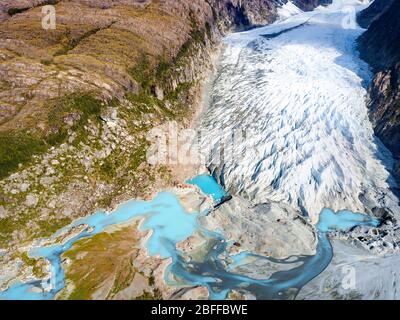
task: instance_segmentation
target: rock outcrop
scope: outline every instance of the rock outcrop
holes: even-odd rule
[[[240,251],[250,252],[279,259],[284,259],[291,256],[310,255],[314,255],[318,241],[316,232],[312,226],[302,217],[300,213],[290,207],[282,204],[270,203],[252,206],[250,202],[240,197],[236,196],[231,200],[215,210],[201,220],[202,224],[209,230],[216,230],[223,235],[225,239],[233,240],[240,244]],[[237,249],[234,245],[230,251]]]
[[[294,0],[293,3],[302,10],[305,11],[310,11],[314,9],[320,5],[327,5],[332,3],[332,0]]]
[[[360,12],[357,16],[357,21],[360,26],[364,28],[368,28],[371,24],[371,23],[379,18],[389,7],[394,1],[395,0],[374,0],[368,7],[368,8]]]
[[[396,159],[400,159],[400,53],[400,2],[396,1],[376,0],[370,8],[360,14],[361,22],[367,24],[371,19],[372,22],[368,29],[359,39],[359,48],[361,56],[364,59],[374,68],[375,75],[369,89],[369,97],[368,106],[370,110],[370,117],[374,125],[376,134],[391,151]],[[393,173],[400,179],[400,162],[398,161]]]
[[[359,39],[361,57],[365,59],[376,70],[388,69],[394,66],[398,62],[400,61],[400,48],[399,44],[400,34],[400,20],[398,19],[400,10],[400,4],[398,1],[394,1],[390,6],[380,6],[381,10],[383,10],[372,22],[368,29]],[[372,5],[376,3],[389,3],[385,0],[376,0]]]

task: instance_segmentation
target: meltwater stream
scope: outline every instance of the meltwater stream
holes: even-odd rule
[[[196,215],[187,213],[180,204],[178,198],[172,193],[165,192],[158,194],[152,201],[142,201],[132,200],[121,205],[111,214],[104,212],[98,212],[88,217],[77,220],[69,226],[58,231],[52,238],[56,238],[62,231],[69,230],[74,227],[82,225],[87,225],[87,229],[65,243],[56,245],[32,248],[29,252],[30,258],[46,258],[51,264],[51,277],[48,281],[44,282],[17,283],[7,290],[0,293],[0,299],[25,299],[30,300],[41,299],[53,299],[58,292],[65,287],[65,276],[61,264],[61,255],[68,250],[80,239],[93,236],[101,232],[106,228],[113,225],[123,224],[137,217],[146,218],[141,228],[143,230],[152,230],[153,232],[146,244],[146,247],[150,256],[158,255],[162,258],[168,258],[175,255],[174,250],[176,244],[190,236],[195,230],[197,225],[196,220]]]
[[[299,289],[322,272],[329,264],[333,255],[327,232],[335,230],[348,230],[358,225],[377,226],[379,221],[366,215],[351,211],[365,212],[368,206],[359,199],[361,194],[376,206],[391,206],[392,196],[390,189],[393,180],[385,167],[390,166],[390,154],[376,142],[366,112],[364,82],[369,80],[368,67],[357,58],[354,41],[363,32],[355,23],[354,10],[357,0],[334,0],[331,6],[307,13],[299,13],[295,16],[263,28],[233,35],[226,39],[227,46],[220,63],[219,72],[211,94],[211,106],[204,116],[202,124],[207,133],[204,140],[204,148],[210,150],[211,160],[209,164],[225,187],[233,193],[239,193],[260,204],[270,200],[288,203],[310,215],[317,224],[319,241],[315,256],[291,257],[285,260],[277,260],[247,252],[231,257],[227,251],[228,242],[220,234],[204,229],[198,222],[198,217],[204,213],[186,213],[173,193],[162,193],[150,201],[130,201],[120,206],[111,214],[100,212],[75,222],[70,227],[87,224],[90,228],[62,245],[34,248],[28,253],[32,257],[43,257],[51,262],[51,278],[44,282],[17,283],[0,293],[0,299],[53,299],[66,283],[60,256],[81,238],[93,236],[109,226],[126,222],[137,217],[146,218],[142,228],[154,231],[146,244],[149,254],[173,259],[165,274],[165,281],[172,285],[208,287],[211,299],[225,299],[231,290],[245,291],[260,299],[289,299],[295,297]],[[284,270],[274,273],[267,279],[255,279],[234,271],[250,257],[288,266]],[[201,261],[194,261],[176,248],[176,244],[195,232],[202,234],[207,241],[207,251]],[[227,195],[212,177],[201,176],[192,180],[203,192],[212,195],[217,203]],[[246,138],[234,146],[233,155],[222,158],[222,164],[215,161],[221,145],[226,145],[236,128],[248,130]],[[352,210],[333,213],[344,208]]]
[[[46,258],[51,264],[51,278],[47,281],[35,281],[27,283],[16,283],[6,290],[0,293],[0,299],[46,300],[55,298],[56,294],[65,287],[65,276],[61,262],[61,255],[68,250],[80,239],[90,237],[103,231],[108,226],[124,223],[137,217],[146,218],[141,229],[154,231],[152,235],[145,245],[150,256],[158,255],[163,258],[172,258],[172,262],[168,268],[165,275],[167,283],[176,285],[178,280],[180,285],[189,286],[204,286],[208,288],[211,299],[225,299],[231,290],[244,290],[259,299],[285,299],[294,298],[298,291],[307,283],[322,272],[329,264],[332,258],[332,249],[325,231],[338,230],[346,230],[357,225],[377,226],[379,222],[366,215],[349,212],[343,212],[336,216],[331,210],[325,210],[321,213],[319,240],[316,254],[312,256],[292,257],[286,260],[277,260],[247,252],[234,256],[229,256],[226,251],[227,243],[219,234],[202,228],[197,222],[198,214],[185,212],[176,196],[171,193],[161,193],[151,201],[139,201],[133,200],[121,205],[112,213],[99,212],[91,216],[76,221],[66,228],[82,225],[88,225],[87,229],[64,244],[32,248],[28,255],[33,258]],[[275,273],[268,279],[260,280],[234,273],[229,266],[228,260],[234,261],[236,266],[240,266],[248,256],[268,260],[274,263],[289,264],[295,265],[292,269]],[[191,235],[196,231],[201,232],[210,245],[208,250],[201,262],[191,260],[176,248],[176,244]],[[221,196],[226,193],[211,176],[202,175],[191,180],[204,192],[213,196],[216,202],[221,201]],[[58,235],[64,228],[55,234],[54,238]]]

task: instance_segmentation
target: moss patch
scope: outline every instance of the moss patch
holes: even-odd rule
[[[66,276],[67,282],[72,283],[74,288],[72,292],[66,297],[61,294],[62,298],[66,298],[74,300],[85,300],[92,299],[94,293],[98,290],[103,291],[104,288],[109,288],[104,294],[107,299],[112,299],[116,294],[130,285],[136,273],[138,272],[131,262],[137,254],[138,250],[136,246],[140,241],[142,235],[137,230],[137,222],[116,230],[110,233],[104,232],[87,239],[83,239],[79,241],[68,251],[64,253],[63,258],[69,258],[71,261],[66,270]],[[149,283],[148,292],[153,291]]]
[[[29,162],[33,156],[46,152],[50,146],[55,146],[65,142],[68,136],[68,130],[72,130],[78,133],[78,138],[77,142],[81,141],[86,135],[83,128],[90,118],[99,120],[99,116],[102,108],[102,102],[90,94],[76,94],[58,99],[53,102],[52,110],[48,116],[48,125],[49,132],[40,133],[38,132],[33,133],[26,131],[19,132],[11,131],[0,132],[0,179],[3,179],[18,169],[19,165],[23,165]],[[76,120],[69,129],[64,119],[69,116],[75,116]]]
[[[46,142],[26,132],[20,132],[16,133],[12,132],[0,132],[0,179],[3,179],[18,168],[19,164],[24,164],[30,161],[33,155],[36,154],[42,153],[47,150]]]
[[[75,142],[78,143],[83,140],[86,135],[83,128],[90,118],[98,122],[102,107],[102,102],[91,94],[85,93],[83,94],[74,94],[60,99],[55,102],[51,112],[48,117],[48,124],[54,133],[51,134],[46,137],[47,142],[52,145],[57,145],[64,142],[68,136],[68,129],[78,133],[78,140]],[[69,129],[66,122],[68,117],[72,118],[72,124]]]

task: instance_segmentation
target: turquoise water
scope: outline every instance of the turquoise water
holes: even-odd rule
[[[258,256],[250,252],[246,251],[233,255],[231,255],[230,258],[231,262],[229,264],[227,268],[227,270],[231,271],[238,267],[239,267],[246,264],[251,259],[249,258],[254,258],[258,257]]]
[[[225,266],[226,259],[231,259],[226,253],[227,243],[218,234],[214,234],[211,242],[213,249],[205,256],[203,261],[192,261],[188,264],[186,260],[182,257],[177,257],[169,268],[169,272],[191,286],[197,285],[206,287],[209,292],[209,296],[211,300],[222,300],[227,298],[228,293],[232,290],[244,290],[254,295],[257,299],[264,300],[276,300],[293,299],[304,285],[320,274],[329,264],[332,258],[332,248],[328,239],[326,233],[320,233],[317,251],[314,256],[305,256],[293,257],[283,260],[274,259],[249,253],[241,254],[234,259],[235,267],[240,266],[241,262],[246,262],[247,258],[251,256],[263,260],[274,263],[293,265],[291,269],[274,273],[267,279],[254,279],[250,277],[236,273]]]
[[[145,218],[140,230],[153,230],[152,234],[145,245],[150,256],[158,255],[164,258],[171,258],[172,262],[168,267],[165,275],[167,284],[190,286],[203,286],[209,289],[210,299],[220,300],[225,299],[230,291],[234,289],[250,291],[257,299],[292,299],[303,286],[321,273],[330,263],[333,253],[327,234],[328,231],[340,230],[345,231],[358,225],[377,226],[379,221],[364,214],[347,211],[341,211],[336,214],[330,209],[323,210],[317,227],[319,231],[319,241],[316,254],[312,256],[302,256],[279,260],[258,255],[251,252],[245,252],[232,256],[228,255],[227,250],[228,242],[219,234],[203,228],[197,222],[198,217],[207,213],[195,214],[190,214],[186,212],[175,195],[170,193],[161,193],[150,201],[130,201],[121,205],[112,213],[98,212],[91,216],[77,220],[69,226],[58,231],[53,238],[67,229],[85,224],[90,227],[63,245],[33,248],[29,253],[30,257],[47,259],[51,265],[51,278],[45,281],[34,281],[26,283],[16,283],[7,290],[0,293],[0,299],[25,300],[51,300],[65,285],[65,276],[60,257],[62,253],[70,249],[76,241],[86,237],[90,237],[103,231],[106,227],[127,222],[137,217]],[[294,265],[291,269],[274,273],[270,278],[258,280],[235,273],[233,269],[249,262],[248,258],[263,259],[273,263]],[[202,261],[191,261],[190,257],[186,256],[176,248],[176,244],[192,235],[196,231],[201,233],[210,249],[205,255]],[[227,195],[212,177],[204,175],[191,179],[191,183],[198,185],[204,193],[212,195],[216,202],[222,201]]]
[[[195,185],[199,187],[200,189],[204,194],[212,196],[214,200],[216,203],[220,203],[224,198],[228,196],[228,194],[217,182],[213,177],[207,174],[201,174],[203,175],[199,175],[192,179],[187,181],[187,183]]]
[[[323,232],[336,231],[347,231],[357,226],[365,225],[366,226],[376,227],[380,225],[380,221],[365,214],[357,213],[352,212],[348,210],[343,210],[336,213],[330,209],[325,209],[321,212],[319,221],[317,225],[318,230]]]
[[[202,229],[205,238],[209,239],[210,245],[213,249],[208,252],[203,261],[192,261],[188,264],[186,259],[177,255],[169,268],[170,273],[179,278],[184,282],[191,285],[205,286],[209,291],[210,299],[218,300],[225,299],[231,290],[245,290],[253,294],[257,299],[274,300],[294,299],[303,286],[316,277],[326,269],[332,260],[333,252],[327,233],[329,231],[346,231],[358,225],[364,225],[374,227],[379,226],[379,221],[366,215],[349,211],[341,211],[336,215],[332,210],[326,209],[321,213],[321,218],[317,226],[318,231],[318,243],[315,256],[307,256],[290,257],[282,260],[262,256],[249,252],[244,252],[231,256],[226,254],[227,242],[217,233]],[[256,258],[273,263],[293,265],[291,269],[277,272],[267,279],[253,279],[243,275],[235,274],[235,268],[248,263],[249,258]]]
[[[152,235],[146,244],[146,248],[151,256],[159,255],[163,258],[168,258],[174,256],[176,251],[175,247],[177,243],[192,235],[196,228],[196,214],[190,214],[186,213],[176,196],[170,193],[161,193],[150,202],[142,201],[130,201],[121,205],[112,213],[99,212],[86,218],[80,219],[71,224],[69,228],[85,224],[94,229],[92,232],[85,231],[73,238],[63,245],[58,245],[34,248],[29,252],[29,256],[33,258],[44,258],[51,262],[51,279],[43,283],[38,281],[27,283],[16,283],[7,290],[0,293],[0,299],[37,300],[44,300],[53,299],[56,294],[64,287],[65,283],[64,271],[61,266],[61,257],[62,253],[70,249],[76,241],[83,238],[92,236],[101,232],[108,226],[115,225],[127,222],[136,217],[145,217],[145,221],[140,230],[153,230]],[[43,292],[40,290],[50,285],[53,288],[48,292]],[[57,232],[54,237],[61,233]]]

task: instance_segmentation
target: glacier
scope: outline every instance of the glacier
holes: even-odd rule
[[[217,71],[209,94],[208,103],[202,115],[200,144],[208,166],[219,181],[230,193],[242,196],[252,201],[255,205],[270,202],[289,204],[316,223],[321,211],[327,207],[334,211],[347,210],[371,214],[375,208],[384,208],[396,216],[400,214],[399,201],[393,191],[398,187],[390,172],[393,166],[392,155],[374,135],[373,128],[369,120],[366,104],[366,88],[371,79],[370,67],[360,59],[356,47],[356,39],[365,31],[356,24],[356,12],[366,7],[368,2],[355,0],[334,0],[332,5],[318,8],[312,12],[298,12],[293,15],[284,11],[283,17],[272,25],[231,35],[225,38],[223,51],[217,65]]]

